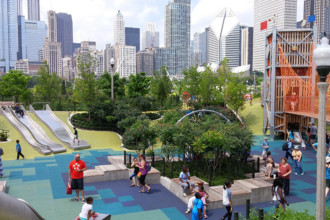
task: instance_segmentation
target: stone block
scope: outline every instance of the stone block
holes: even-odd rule
[[[0,192],[2,192],[6,193],[7,189],[7,181],[0,181]]]

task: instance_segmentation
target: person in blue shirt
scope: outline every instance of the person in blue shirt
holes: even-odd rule
[[[327,198],[327,195],[329,191],[330,187],[330,157],[326,157],[326,185],[325,198]]]
[[[21,146],[18,139],[17,141],[16,139],[16,146],[17,156],[17,160],[19,160],[19,156],[21,156],[24,160],[24,156],[21,151],[22,151]]]
[[[194,183],[190,182],[189,183],[190,177],[189,168],[187,166],[183,166],[182,172],[180,173],[179,177],[180,185],[183,189],[183,196],[186,197],[185,189],[190,188],[190,193],[191,193],[193,188],[195,187]]]
[[[76,138],[78,142],[79,145],[80,140],[79,142],[78,136],[78,132],[76,127],[74,127],[74,136],[73,143],[74,145]]]
[[[202,197],[200,193],[198,192],[196,193],[195,194],[195,198],[196,198],[194,202],[194,207],[192,211],[192,220],[199,220],[203,219],[203,209],[204,205],[202,200],[201,199]]]
[[[262,155],[263,158],[267,153],[269,150],[270,145],[269,144],[266,137],[265,137],[263,142],[262,145],[263,150]]]
[[[317,153],[317,151],[318,143],[313,143],[312,146]],[[326,142],[325,146],[328,150],[328,145]]]

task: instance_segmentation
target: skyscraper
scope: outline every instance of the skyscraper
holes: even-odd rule
[[[119,75],[121,78],[126,77],[126,78],[130,76],[131,75],[135,75],[136,73],[136,50],[134,46],[128,46],[117,44],[115,46],[115,70],[118,70]]]
[[[45,22],[43,21],[25,21],[25,29],[26,33],[25,35],[27,59],[31,62],[38,62],[42,61],[42,57],[40,57],[40,53],[43,49],[44,42],[45,38],[47,35],[47,26]]]
[[[315,15],[315,21],[310,23],[308,22],[306,26],[309,27],[313,28],[315,25],[317,29],[317,39],[318,43],[324,32],[326,32],[330,37],[330,28],[328,24],[328,17],[329,19],[328,11],[330,3],[329,0],[305,0],[304,5],[305,6],[304,13],[304,19],[308,21],[308,17],[312,15]]]
[[[253,68],[253,27],[242,26],[241,29],[241,66],[250,65],[250,73],[252,72]]]
[[[40,5],[39,0],[29,0],[27,1],[28,5],[27,4],[28,8],[28,20],[39,21],[40,21]]]
[[[296,28],[297,6],[297,0],[274,0],[270,1],[260,0],[254,0],[254,32],[253,36],[254,40],[253,45],[253,69],[263,72],[265,71],[265,49],[266,33],[270,32],[275,25],[279,29],[285,29]]]
[[[61,49],[63,59],[66,56],[72,56],[73,46],[73,32],[72,17],[70,14],[62,13],[58,13],[56,14],[57,22],[57,42],[61,43]]]
[[[191,22],[190,18],[191,10],[191,0],[173,0],[166,5],[165,20],[165,47],[173,49],[175,51],[174,56],[174,73],[182,76],[182,70],[189,68],[190,58],[190,28]]]
[[[106,72],[111,73],[114,71],[111,67],[111,62],[110,64],[111,58],[115,58],[114,46],[110,44],[106,44],[106,49],[104,51],[104,71],[108,71]]]
[[[159,48],[154,51],[154,59],[155,71],[160,71],[161,66],[166,66],[169,74],[177,77],[182,79],[182,69],[189,69],[190,59],[190,15],[191,7],[190,0],[173,0],[167,4],[165,8],[165,48]]]
[[[136,72],[138,73],[145,72],[146,74],[146,76],[153,76],[154,63],[153,58],[153,51],[148,49],[145,50],[147,51],[139,51],[136,55]]]
[[[46,59],[48,66],[49,64],[49,69],[50,73],[57,73],[58,76],[63,77],[62,72],[62,66],[63,64],[61,52],[61,43],[57,43],[57,24],[56,13],[53,11],[48,11],[48,37],[45,38],[44,46],[43,51],[43,57],[45,61]]]
[[[130,46],[135,46],[137,52],[140,51],[140,30],[139,28],[125,27],[125,45]]]
[[[23,16],[23,7],[22,0],[17,0],[17,15],[19,16]]]
[[[226,8],[221,11],[211,23],[209,27],[208,44],[208,58],[209,56],[208,63],[215,63],[220,64],[223,60],[225,58],[229,59],[228,65],[231,67],[235,67],[240,66],[240,43],[241,45],[240,38],[241,30],[239,21],[231,9]]]
[[[17,59],[18,47],[18,33],[17,29],[18,27],[17,4],[17,0],[0,0],[0,58],[0,73],[7,73],[10,69],[14,69],[15,63]]]
[[[150,47],[157,48],[159,47],[159,32],[156,31],[155,24],[151,23],[148,23],[147,22],[145,31],[143,32],[142,41],[142,50],[143,50]]]
[[[119,10],[116,16],[114,23],[114,44],[126,45],[125,44],[125,23],[123,17],[123,16]]]
[[[20,15],[18,17],[18,49],[17,60],[26,59],[26,39],[25,17]]]

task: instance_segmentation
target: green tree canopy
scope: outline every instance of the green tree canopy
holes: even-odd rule
[[[127,92],[128,97],[132,98],[136,98],[140,96],[144,96],[147,94],[148,94],[150,87],[150,81],[151,81],[150,77],[146,77],[145,73],[143,72],[139,73],[135,74],[137,75],[130,75],[129,78],[129,82],[126,84]]]
[[[15,102],[18,102],[18,98],[21,97],[25,97],[29,96],[30,93],[28,87],[30,78],[32,78],[29,76],[24,74],[20,71],[14,70],[10,70],[7,74],[2,77],[0,81],[0,94],[7,97],[14,96],[15,98]]]
[[[151,80],[151,84],[150,89],[151,93],[157,100],[160,104],[162,106],[164,106],[164,104],[167,98],[171,92],[173,85],[171,81],[171,80],[167,74],[167,72],[164,66],[163,66],[161,70],[161,72],[154,72],[153,78]]]

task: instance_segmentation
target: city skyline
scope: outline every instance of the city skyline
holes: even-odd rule
[[[69,1],[59,0],[55,1],[49,0],[44,0],[40,2],[40,20],[47,21],[47,10],[53,10],[59,13],[67,13],[72,15],[73,23],[73,30],[74,42],[78,42],[90,40],[97,42],[97,49],[105,49],[106,43],[113,43],[113,26],[114,18],[118,10],[121,10],[124,17],[126,27],[133,27],[140,28],[141,34],[145,29],[146,23],[150,22],[155,23],[160,37],[160,46],[164,46],[164,15],[165,5],[170,1],[166,0],[138,0],[133,2],[128,0],[110,0],[112,1],[100,0],[95,1],[87,0],[73,0]],[[201,32],[224,7],[230,7],[238,17],[242,25],[253,26],[253,4],[254,0],[233,0],[229,2],[224,2],[208,0],[191,0],[191,40],[195,32]],[[303,19],[303,0],[298,0],[298,6],[297,21]],[[27,10],[26,1],[23,1],[23,13],[27,18]],[[245,7],[241,7],[243,3]]]

